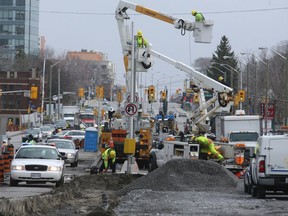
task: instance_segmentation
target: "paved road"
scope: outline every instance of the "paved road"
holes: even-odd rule
[[[0,198],[18,198],[37,195],[40,194],[51,191],[55,186],[55,184],[49,183],[46,184],[28,185],[25,183],[20,183],[18,187],[9,187],[9,174],[5,174],[5,181],[2,183],[0,183]],[[76,176],[82,175],[90,173],[90,166],[92,165],[96,158],[100,153],[98,152],[85,152],[82,148],[79,152],[79,162],[77,167],[70,167],[70,165],[66,165],[65,176],[65,183],[69,182],[72,179]],[[7,135],[11,137],[10,143],[14,145],[15,149],[21,145],[21,137],[19,132],[11,132]]]

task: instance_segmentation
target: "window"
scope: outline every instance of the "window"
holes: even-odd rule
[[[11,0],[0,0],[0,6],[13,6],[13,1]]]
[[[25,12],[23,11],[16,11],[16,15],[15,19],[18,20],[25,20]]]
[[[25,6],[25,0],[16,0],[16,6]]]

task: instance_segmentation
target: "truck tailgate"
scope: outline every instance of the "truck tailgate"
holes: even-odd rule
[[[288,140],[286,139],[276,139],[278,140],[271,139],[269,145],[269,152],[267,156],[267,161],[266,174],[277,175],[288,175]]]

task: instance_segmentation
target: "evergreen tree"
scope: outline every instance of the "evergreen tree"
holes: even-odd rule
[[[234,52],[231,48],[228,38],[225,35],[221,38],[220,43],[217,47],[217,49],[213,55],[211,62],[211,67],[210,65],[208,72],[207,70],[207,75],[213,79],[217,80],[221,75],[224,79],[224,83],[228,86],[233,88],[235,92],[238,90],[238,76],[240,79],[240,70],[238,67],[238,62],[235,57]]]

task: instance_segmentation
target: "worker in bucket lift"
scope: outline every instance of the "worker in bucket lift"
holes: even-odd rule
[[[103,173],[103,169],[105,173],[106,172],[107,172],[109,166],[111,169],[113,174],[114,172],[115,174],[116,168],[116,151],[112,148],[107,148],[102,154],[102,162],[99,172],[102,173]],[[101,164],[101,161],[100,162]]]
[[[207,160],[209,152],[219,160],[221,161],[225,158],[215,149],[215,146],[212,140],[202,135],[198,136],[199,137],[193,136],[191,139],[191,141],[198,143],[200,146],[200,150],[199,159]]]
[[[198,13],[197,11],[193,10],[192,11],[192,16],[195,16],[195,22],[201,22],[205,21],[205,19],[202,13]]]
[[[144,38],[141,30],[140,29],[137,33],[137,47],[141,47],[144,48],[149,46],[149,44],[147,40],[145,39]]]

